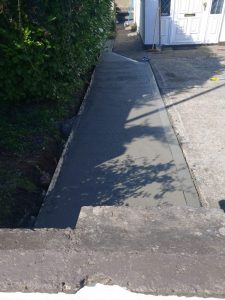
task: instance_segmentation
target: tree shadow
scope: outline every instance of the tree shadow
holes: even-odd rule
[[[163,46],[160,52],[150,52],[146,50],[142,43],[140,35],[131,35],[119,25],[118,28],[118,37],[114,49],[115,52],[140,61],[144,58],[148,59],[153,70],[161,93],[164,97],[165,102],[165,106],[171,113],[171,119],[179,134],[178,138],[185,151],[187,161],[195,165],[193,173],[202,186],[202,177],[207,181],[207,172],[200,174],[199,169],[201,169],[203,163],[201,159],[203,150],[207,158],[204,162],[206,170],[210,168],[215,173],[215,179],[219,171],[222,178],[224,177],[222,170],[217,167],[222,159],[221,152],[223,145],[224,136],[223,131],[223,106],[222,102],[225,86],[225,49],[224,45],[199,45],[195,44],[170,46]],[[218,182],[214,182],[218,186],[217,197],[214,195],[206,196],[208,201],[214,197],[214,201],[218,202],[224,195],[224,188]],[[209,164],[208,158],[212,155],[216,157],[215,153],[217,150],[218,156],[217,163]],[[172,23],[174,30],[179,32],[184,35],[180,26]],[[210,151],[212,142],[217,136],[216,147]],[[201,189],[206,189],[204,195],[208,195],[209,187],[201,186]],[[152,116],[159,111],[157,110],[149,112]],[[211,178],[211,189],[216,189]],[[190,35],[187,39],[192,44]],[[219,80],[213,80],[214,75]],[[140,118],[147,115],[141,114]],[[209,125],[207,129],[207,121]]]
[[[151,60],[151,64],[162,93],[163,94],[171,93],[175,95],[190,91],[190,89],[196,89],[196,95],[198,94],[197,87],[201,88],[214,76],[218,76],[225,71],[224,64],[224,57],[215,54],[215,50],[217,46],[191,46],[181,50],[180,46],[177,50],[172,50],[168,47],[159,54],[160,58],[153,54],[150,55]],[[217,87],[221,85],[221,80],[213,84],[212,88]],[[211,91],[211,87],[206,87],[205,94]],[[178,105],[180,103],[174,103],[174,106]],[[192,101],[192,98],[188,99]]]
[[[211,45],[200,45],[193,41],[192,36],[187,35],[183,32],[183,28],[176,23],[170,17],[170,28],[173,28],[174,32],[178,32],[180,36],[184,36],[184,38],[187,42],[182,44],[169,46],[162,44],[162,51],[158,52],[150,51],[153,45],[143,45],[141,34],[134,35],[124,29],[121,24],[117,24],[118,37],[115,42],[114,51],[119,54],[141,61],[144,57],[149,59],[162,93],[165,94],[171,92],[175,95],[189,90],[192,88],[201,87],[214,75],[219,76],[225,72],[225,66],[224,62],[225,58],[224,52],[225,48],[224,46]],[[214,86],[219,86],[221,82],[214,82]],[[168,35],[167,40],[172,29],[170,29]],[[174,103],[175,106],[180,103]],[[140,18],[140,24],[142,21]]]
[[[179,94],[187,92],[192,89],[196,89],[196,96],[198,93],[197,88],[205,88],[204,93],[206,94],[211,91],[211,85],[208,89],[206,85],[213,76],[219,76],[225,72],[224,58],[224,49],[218,50],[224,46],[197,44],[193,41],[191,36],[187,36],[186,38],[188,42],[180,45],[166,46],[162,46],[162,51],[159,53],[150,53],[149,56],[153,70],[162,93],[163,94],[171,93],[175,96]],[[175,33],[177,31],[182,35],[186,36],[181,27],[177,24],[171,21],[171,28],[173,25]],[[212,88],[221,86],[221,81],[218,80],[212,83]],[[175,106],[183,102],[179,101],[173,105]],[[187,100],[192,101],[191,97]]]
[[[148,207],[160,205],[172,205],[172,202],[166,200],[171,193],[178,192],[183,193],[182,187],[177,185],[174,175],[176,168],[174,161],[169,161],[165,163],[159,163],[158,157],[153,158],[151,162],[144,159],[135,159],[127,154],[122,160],[117,157],[108,161],[104,161],[100,164],[96,163],[92,165],[83,163],[83,170],[76,170],[79,166],[74,166],[73,174],[69,170],[69,176],[65,182],[63,176],[57,180],[57,184],[54,190],[50,192],[46,200],[50,214],[49,218],[46,222],[44,228],[66,228],[68,227],[75,228],[82,206],[120,206],[122,205],[147,208]],[[149,189],[150,184],[154,186],[154,189]],[[36,228],[44,227],[36,224]],[[58,203],[61,207],[59,211]],[[50,218],[54,215],[54,220]]]
[[[151,114],[151,111],[163,110],[161,99],[150,86],[149,67],[144,63],[135,62],[117,55],[105,54],[104,64],[97,68],[94,82],[77,131],[71,141],[69,148],[64,157],[63,163],[55,186],[49,192],[37,222],[35,227],[74,228],[78,219],[80,211],[83,206],[95,206],[104,205],[108,206],[129,205],[146,207],[164,204],[172,205],[179,197],[184,199],[182,186],[177,175],[178,168],[173,159],[170,148],[175,142],[174,135],[170,126],[162,126],[159,114]],[[179,167],[181,172],[184,166]],[[142,112],[147,112],[146,117]]]

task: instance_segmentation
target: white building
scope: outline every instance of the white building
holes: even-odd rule
[[[159,45],[206,44],[212,44],[225,41],[225,7],[224,0],[134,0],[134,20],[136,23],[139,32],[145,45],[150,45],[154,44]]]

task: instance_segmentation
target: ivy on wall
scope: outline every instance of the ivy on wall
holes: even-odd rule
[[[8,104],[33,103],[39,103],[46,100],[65,101],[82,82],[87,71],[95,64],[111,25],[111,0],[0,0],[0,65],[1,69],[0,76],[0,101]]]

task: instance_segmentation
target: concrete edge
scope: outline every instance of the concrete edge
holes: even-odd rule
[[[72,140],[73,140],[80,123],[82,116],[84,112],[87,100],[88,97],[95,77],[95,74],[96,66],[91,76],[90,84],[89,85],[87,89],[80,107],[78,112],[76,116],[76,119],[74,123],[71,131],[67,141],[64,147],[63,151],[59,160],[52,178],[46,194],[41,207],[39,211],[38,215],[35,221],[34,227],[38,227],[38,217],[45,205],[46,200],[49,195],[49,194],[54,188],[58,179],[64,160]]]
[[[92,73],[90,82],[85,94],[82,102],[78,112],[76,116],[76,119],[73,125],[73,127],[66,143],[64,147],[63,151],[56,168],[46,194],[45,199],[54,188],[58,178],[64,159],[70,144],[79,126],[83,112],[84,112],[87,100],[88,97],[95,78],[96,66],[93,72]],[[99,60],[100,58],[101,60],[102,53],[107,52],[111,52],[114,46],[114,44],[115,40],[107,40],[105,44],[104,48],[101,52]]]
[[[198,185],[197,182],[195,175],[189,166],[186,155],[183,149],[181,139],[180,141],[180,137],[177,133],[176,129],[173,124],[173,119],[171,115],[168,111],[167,109],[167,105],[165,99],[166,99],[170,100],[168,96],[164,93],[160,87],[159,81],[164,82],[164,80],[159,71],[156,67],[155,65],[151,65],[153,73],[154,73],[156,82],[161,95],[167,112],[167,114],[176,137],[179,144],[185,160],[192,179],[195,186],[195,188],[198,194],[199,199],[201,206],[206,208],[210,208],[210,207],[209,203],[205,200],[202,194],[201,190]]]
[[[119,54],[115,52],[112,52],[114,55],[125,59],[128,61],[135,63],[146,63],[144,62],[138,61],[128,57],[124,55]]]
[[[104,52],[112,52],[114,47],[115,41],[115,39],[108,39],[105,44],[103,51]]]
[[[178,177],[179,182],[183,189],[186,202],[188,206],[199,207],[201,203],[200,200],[198,190],[196,189],[196,185],[193,179],[192,173],[191,173],[188,165],[183,151],[180,143],[177,136],[171,119],[168,113],[164,99],[159,87],[158,83],[151,64],[150,63],[146,63],[148,66],[152,75],[151,81],[154,86],[154,90],[156,90],[158,94],[157,96],[161,98],[164,107],[159,109],[159,113],[161,121],[164,127],[170,127],[172,134],[173,132],[172,136],[168,137],[168,134],[165,130],[165,136],[167,136],[167,140],[170,150],[170,151],[175,163],[177,172],[179,176]],[[172,143],[170,142],[172,137]]]
[[[90,82],[85,94],[82,102],[78,112],[71,131],[63,150],[55,170],[49,186],[44,199],[33,227],[38,227],[38,218],[44,208],[46,201],[47,198],[52,191],[54,189],[58,179],[63,163],[72,140],[74,139],[76,133],[78,128],[81,121],[82,115],[84,112],[86,106],[87,100],[91,90],[95,77],[96,68],[99,62],[98,62],[95,67],[92,73]],[[100,53],[99,60],[100,61],[103,54],[108,52],[112,52],[115,40],[107,40],[105,44],[105,45]]]

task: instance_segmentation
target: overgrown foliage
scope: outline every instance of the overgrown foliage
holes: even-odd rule
[[[111,17],[111,0],[0,0],[0,103],[1,107],[0,112],[0,227],[20,227],[29,224],[30,217],[38,214],[41,204],[62,149],[64,141],[59,129],[64,119],[71,118],[78,109],[91,75],[91,71],[99,56],[101,48],[113,23]]]
[[[96,62],[100,49],[110,27],[111,23],[111,0],[16,0],[0,0],[0,64],[1,68],[0,79],[0,100],[12,104],[41,102],[47,99],[58,101],[65,101],[81,83],[88,69]]]

